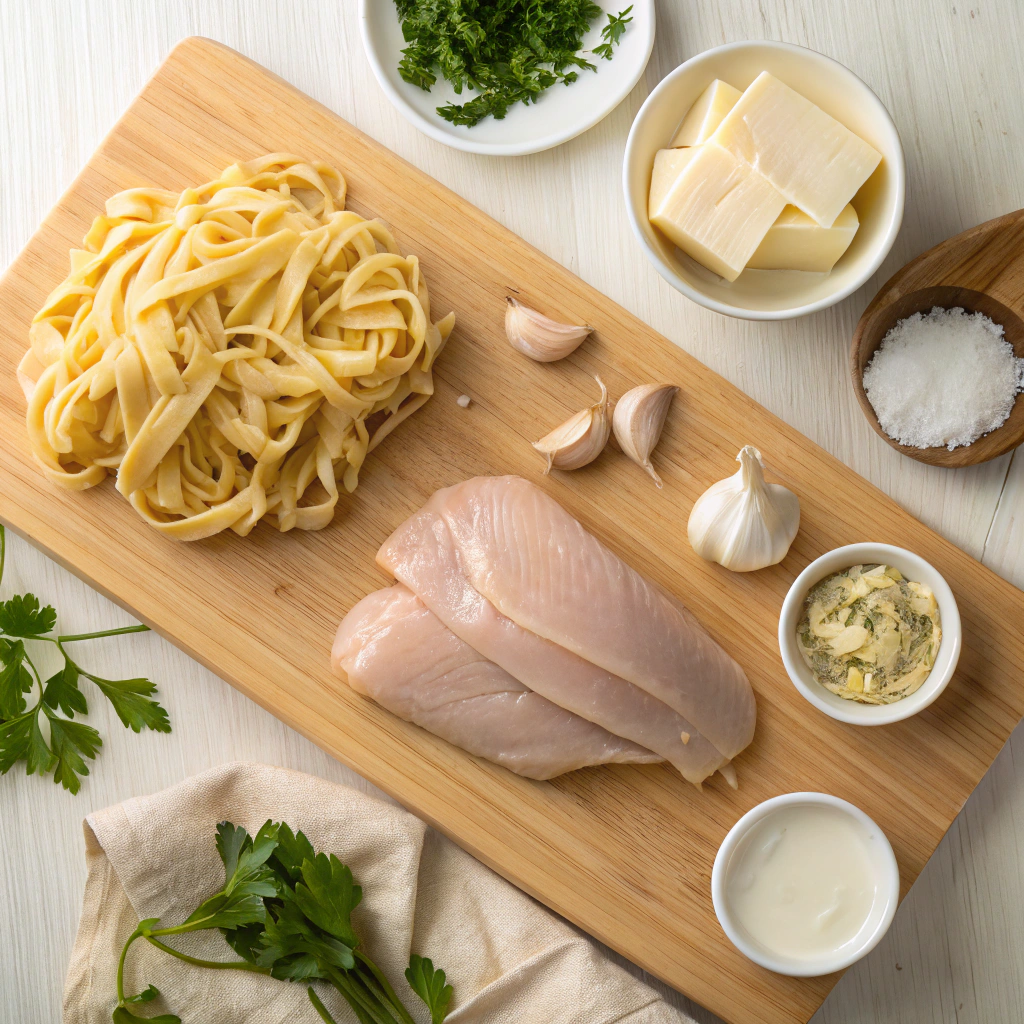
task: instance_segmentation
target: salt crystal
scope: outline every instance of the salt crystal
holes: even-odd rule
[[[471,398],[467,395],[462,394],[456,400],[457,405],[463,409],[468,408],[471,403]]]
[[[934,307],[929,314],[918,313],[895,323],[863,372],[864,390],[884,432],[899,443],[916,448],[946,446],[948,450],[967,445],[1002,425],[1011,413],[1018,392],[1024,391],[1024,360],[1015,357],[1012,345],[1004,339],[1003,327],[981,313],[966,313],[963,309]]]

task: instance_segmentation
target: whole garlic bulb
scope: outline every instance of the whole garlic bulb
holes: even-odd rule
[[[571,325],[560,323],[520,303],[514,298],[508,296],[505,321],[506,336],[516,350],[536,361],[545,362],[557,361],[571,354],[592,331],[591,327],[583,325]]]
[[[533,447],[546,456],[547,464],[544,473],[548,474],[552,468],[563,470],[574,470],[590,463],[601,453],[608,441],[611,431],[611,419],[607,388],[599,377],[594,377],[601,390],[601,397],[596,404],[578,412],[537,442],[533,442]]]
[[[705,559],[716,562],[731,570],[741,572],[757,570],[780,562],[785,556],[799,529],[800,513],[798,497],[784,486],[765,482],[760,452],[748,444],[736,455],[741,467],[734,475],[711,486],[695,503],[688,520],[688,538],[695,552]]]

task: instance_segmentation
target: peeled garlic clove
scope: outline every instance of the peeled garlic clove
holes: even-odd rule
[[[611,432],[611,420],[607,389],[599,377],[595,378],[601,390],[601,397],[598,403],[577,413],[532,445],[547,457],[546,475],[553,468],[564,470],[575,470],[593,461],[605,447]]]
[[[620,398],[615,407],[612,422],[615,436],[623,452],[633,461],[647,471],[659,489],[663,486],[661,479],[651,463],[650,456],[660,438],[670,406],[679,388],[669,384],[651,384],[633,388]]]
[[[711,486],[695,503],[688,522],[688,538],[695,552],[705,559],[716,562],[733,571],[752,571],[781,562],[799,530],[800,512],[797,496],[781,485],[765,483],[760,452],[748,444],[738,454],[739,472]]]
[[[516,350],[537,361],[544,362],[556,361],[571,354],[592,331],[591,327],[562,324],[520,303],[512,297],[508,297],[505,321],[506,336]]]

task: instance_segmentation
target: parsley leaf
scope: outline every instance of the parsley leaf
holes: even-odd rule
[[[108,699],[123,724],[138,734],[144,726],[159,732],[169,733],[171,729],[167,712],[155,701],[148,699],[148,695],[156,692],[156,686],[149,680],[142,678],[115,680],[104,679],[90,674],[85,674]]]
[[[409,985],[430,1010],[432,1024],[441,1024],[447,1014],[453,992],[452,986],[446,984],[446,976],[443,970],[435,969],[431,960],[414,954],[410,958],[410,964],[405,973]]]
[[[89,774],[85,759],[94,759],[103,742],[95,729],[72,719],[88,713],[88,701],[79,684],[82,676],[95,684],[113,705],[123,724],[137,733],[144,727],[163,732],[171,731],[167,713],[151,696],[157,688],[147,679],[108,680],[83,671],[67,653],[64,644],[148,630],[142,625],[70,636],[49,636],[56,624],[56,613],[51,606],[42,607],[36,595],[23,593],[0,603],[0,694],[0,774],[5,774],[19,761],[25,762],[26,774],[53,772],[53,779],[73,794],[81,789],[81,778]],[[64,666],[43,683],[26,644],[53,644],[65,659]],[[0,524],[0,578],[2,582],[6,550],[5,528]],[[49,722],[49,741],[40,727],[40,714]],[[33,704],[24,695],[30,694],[39,687]]]
[[[239,856],[243,849],[251,845],[251,840],[246,830],[227,821],[222,821],[217,826],[217,837],[216,841],[217,849],[225,868],[226,879],[230,879],[236,872]]]
[[[263,939],[264,948],[257,961],[262,966],[270,967],[272,975],[277,978],[298,980],[326,976],[324,966],[348,970],[356,966],[352,947],[345,943],[313,926],[302,911],[293,902],[285,902],[276,913],[268,916]]]
[[[261,828],[253,839],[242,828],[236,828],[229,822],[222,822],[218,829],[218,848],[225,865],[226,879],[224,893],[247,892],[270,896],[277,894],[277,886],[272,882],[273,870],[264,866],[277,847],[277,825],[268,820]],[[223,848],[220,842],[223,836]]]
[[[228,929],[221,929],[227,942],[244,960],[255,964],[261,951],[261,939],[264,933],[263,922],[251,922],[245,925],[241,925]]]
[[[38,599],[32,594],[15,596],[0,605],[0,630],[10,636],[33,637],[50,632],[54,627],[56,620],[56,613],[52,606],[40,607]]]
[[[358,945],[358,940],[353,931],[350,918],[352,912],[361,900],[362,892],[361,887],[355,884],[350,869],[339,861],[336,856],[319,853],[314,860],[304,860],[301,871],[303,882],[295,884],[294,895],[295,903],[306,916],[321,928],[353,949]]]
[[[515,103],[535,103],[542,92],[560,82],[568,86],[578,79],[579,72],[597,68],[580,53],[583,41],[593,21],[604,12],[593,0],[503,0],[499,4],[473,0],[394,0],[406,44],[398,69],[402,79],[427,91],[437,82],[437,70],[460,96],[466,87],[478,94],[464,103],[450,103],[436,108],[439,116],[455,124],[472,126],[488,116],[501,120]],[[631,6],[616,16],[610,14],[601,34],[604,41],[593,53],[608,60],[630,21]]]
[[[258,922],[262,923],[265,919],[265,908],[258,894],[242,891],[229,894],[219,893],[200,904],[184,923],[182,930],[202,930],[208,928],[218,928],[229,929]]]
[[[73,718],[76,712],[85,715],[88,711],[87,699],[78,684],[79,674],[78,666],[67,659],[64,667],[48,679],[44,685],[43,702],[51,709],[58,709],[69,718]]]
[[[613,47],[619,43],[628,23],[632,21],[630,14],[633,8],[632,4],[617,15],[608,14],[608,24],[602,28],[601,35],[605,42],[595,47],[592,52],[601,58],[610,60],[613,55]]]
[[[273,856],[279,868],[293,884],[301,879],[301,871],[303,862],[307,860],[312,861],[316,856],[313,846],[301,831],[294,835],[287,823],[280,823],[277,834],[278,844]]]
[[[0,725],[0,774],[6,774],[15,763],[22,760],[26,761],[27,774],[32,774],[40,768],[38,742],[32,733],[38,732],[37,716],[32,712],[27,712]]]
[[[278,896],[279,888],[273,870],[265,865],[276,847],[276,826],[269,820],[252,839],[245,830],[225,821],[218,825],[217,848],[225,867],[225,885],[221,891],[201,903],[179,928],[183,931],[217,928],[228,930],[266,921],[266,913],[262,897]]]
[[[7,719],[13,718],[23,713],[26,709],[27,705],[23,694],[31,691],[33,683],[31,675],[25,667],[25,649],[22,641],[18,640],[13,643],[0,639],[0,659],[5,663],[0,673],[0,718]]]
[[[0,774],[5,774],[18,760],[26,761],[26,774],[46,773],[54,766],[56,759],[52,754],[41,732],[38,721],[38,715],[34,709],[5,723],[0,728]]]
[[[89,770],[81,756],[94,759],[102,743],[99,733],[93,728],[84,723],[69,721],[47,712],[50,726],[50,748],[56,760],[54,768],[54,782],[59,783],[73,794],[78,793],[81,783],[79,778],[89,774]]]
[[[159,995],[159,990],[150,983],[146,989],[139,993],[128,997],[124,1000],[126,1004],[144,1003],[151,1001]]]

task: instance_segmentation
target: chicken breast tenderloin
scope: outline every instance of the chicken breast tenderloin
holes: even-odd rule
[[[660,756],[559,707],[529,689],[456,636],[408,589],[400,584],[371,594],[354,606],[339,626],[332,653],[332,667],[356,689],[407,721],[412,722],[471,753],[497,763],[525,777],[542,780],[591,765],[610,763],[651,763],[663,760]]]
[[[675,766],[685,778],[697,785],[720,768],[731,782],[735,781],[725,757],[686,719],[649,693],[504,616],[470,584],[458,546],[445,520],[431,510],[429,505],[409,519],[387,540],[378,553],[377,562],[403,583],[459,638],[532,690],[560,707],[658,754]]]
[[[684,717],[726,757],[731,759],[751,742],[756,715],[753,692],[741,667],[714,642],[691,614],[615,555],[539,487],[517,476],[474,478],[435,493],[423,508],[444,520],[456,545],[460,565],[471,586],[505,616],[523,628],[640,687]]]

